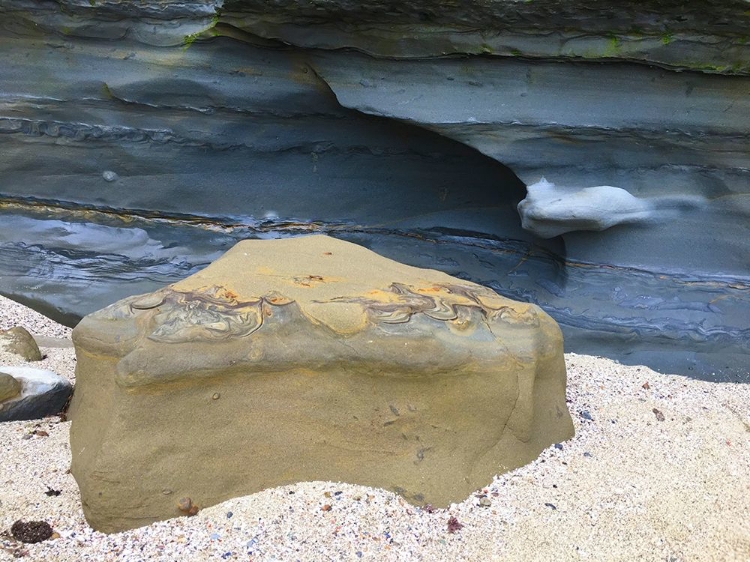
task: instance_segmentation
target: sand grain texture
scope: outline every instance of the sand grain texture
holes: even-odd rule
[[[411,506],[390,492],[345,484],[316,482],[276,488],[214,506],[190,518],[176,519],[109,536],[93,531],[84,521],[75,482],[67,472],[70,462],[69,423],[52,418],[37,422],[9,422],[0,425],[0,560],[14,560],[19,553],[34,561],[315,560],[671,560],[750,560],[750,385],[716,384],[656,373],[644,367],[626,367],[605,359],[567,354],[569,405],[577,431],[574,440],[547,449],[531,464],[499,477],[464,502],[432,513]],[[61,537],[34,545],[17,544],[7,533],[16,519],[48,521]],[[68,331],[37,319],[29,310],[0,298],[2,328],[15,317],[35,335],[64,336]],[[71,349],[41,347],[48,358],[34,366],[52,369],[73,379],[74,359]],[[453,515],[464,527],[449,534],[447,522]],[[40,429],[50,435],[24,437]],[[0,365],[14,360],[2,355]]]

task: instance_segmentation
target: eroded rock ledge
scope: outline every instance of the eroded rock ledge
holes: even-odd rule
[[[637,61],[673,68],[736,74],[750,72],[750,42],[747,35],[750,19],[745,1],[734,0],[708,6],[704,2],[624,1],[569,2],[564,0],[439,2],[420,0],[394,4],[377,0],[359,3],[348,0],[283,0],[272,2],[253,0],[196,0],[179,2],[124,0],[69,0],[53,1],[5,0],[0,12],[48,31],[61,32],[69,36],[135,40],[154,46],[180,45],[204,36],[224,35],[251,41],[273,40],[308,49],[355,49],[378,57],[399,58],[430,58],[454,55]]]

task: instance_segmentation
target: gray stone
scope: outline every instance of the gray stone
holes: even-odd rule
[[[16,326],[7,330],[0,330],[0,350],[18,355],[30,362],[42,360],[42,356],[38,346],[32,335],[24,328],[20,326]]]
[[[0,422],[38,419],[59,413],[66,404],[73,390],[71,383],[62,377],[50,371],[26,367],[2,367],[3,372],[13,377],[21,386],[21,392],[13,398],[8,399],[0,403]]]
[[[120,178],[119,177],[115,172],[109,170],[102,172],[102,176],[104,180],[108,182],[113,182]]]

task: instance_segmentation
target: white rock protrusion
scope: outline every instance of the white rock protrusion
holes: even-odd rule
[[[618,224],[645,222],[653,218],[655,211],[654,203],[638,198],[621,188],[610,186],[599,186],[584,188],[559,187],[543,178],[540,181],[527,187],[527,197],[520,202],[517,208],[522,220],[523,228],[543,238],[549,238],[569,232],[578,230],[601,231]]]

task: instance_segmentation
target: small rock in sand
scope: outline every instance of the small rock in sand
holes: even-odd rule
[[[52,527],[47,523],[43,521],[32,521],[26,522],[19,520],[14,523],[11,528],[11,533],[15,539],[25,543],[36,543],[44,541],[50,538],[53,534]]]
[[[16,397],[21,392],[22,386],[19,381],[9,374],[0,372],[0,402]]]
[[[17,326],[6,330],[0,330],[0,350],[1,350],[19,355],[29,362],[42,360],[42,356],[39,347],[31,334],[23,327]]]

